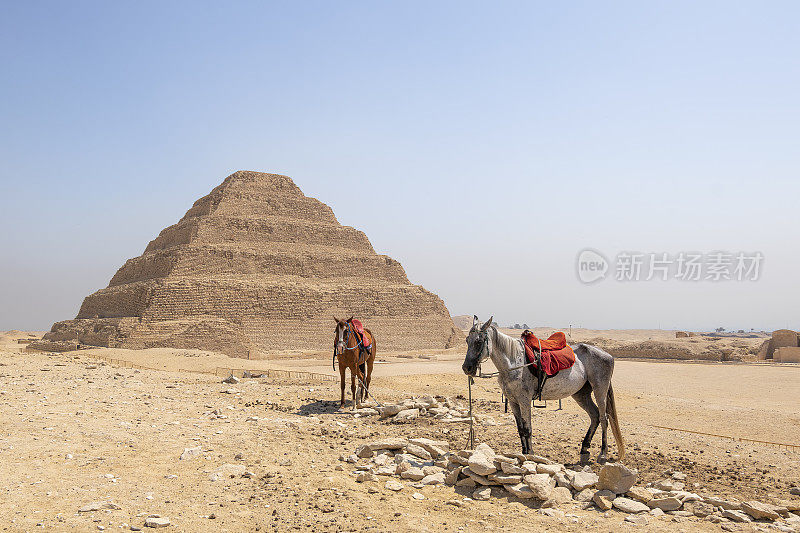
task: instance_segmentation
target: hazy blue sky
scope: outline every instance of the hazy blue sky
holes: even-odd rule
[[[0,328],[48,328],[54,320],[73,318],[84,296],[106,285],[116,270],[232,171],[246,169],[289,174],[305,193],[331,205],[341,222],[365,231],[376,249],[401,261],[411,280],[442,296],[452,314],[494,314],[500,322],[597,327],[758,328],[799,327],[800,117],[800,5],[796,2],[366,2],[12,2],[0,1],[0,225]],[[765,256],[761,278],[755,282],[578,282],[575,266],[576,253],[588,246],[613,258],[618,252],[761,251]]]

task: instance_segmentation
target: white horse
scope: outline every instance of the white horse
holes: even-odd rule
[[[590,416],[590,426],[581,445],[580,458],[583,463],[589,461],[589,446],[599,424],[602,429],[602,441],[598,462],[603,463],[607,461],[607,429],[609,417],[619,453],[619,459],[624,458],[624,445],[618,421],[611,381],[615,361],[610,354],[594,346],[582,344],[573,347],[576,358],[574,365],[568,369],[562,370],[546,380],[541,398],[547,400],[558,400],[571,396]],[[468,347],[462,369],[467,376],[475,376],[480,363],[490,357],[498,371],[499,383],[515,417],[524,455],[532,452],[531,429],[531,410],[532,399],[537,388],[538,379],[528,368],[522,339],[512,338],[498,331],[492,324],[492,317],[481,326],[476,318],[466,340]],[[597,403],[591,400],[592,391]]]

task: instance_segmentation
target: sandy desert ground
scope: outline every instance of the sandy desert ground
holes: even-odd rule
[[[328,354],[308,354],[301,359],[253,361],[230,359],[219,354],[189,350],[156,349],[139,351],[96,349],[60,354],[31,353],[15,340],[25,334],[0,336],[0,488],[0,527],[8,531],[68,531],[137,530],[151,514],[169,518],[171,531],[482,531],[486,530],[613,531],[631,527],[620,512],[583,509],[578,503],[564,504],[556,516],[545,516],[530,502],[504,496],[485,502],[463,500],[472,492],[441,485],[391,492],[380,483],[356,483],[351,466],[341,461],[361,444],[387,436],[426,437],[449,441],[454,450],[466,447],[467,426],[424,419],[401,425],[338,411],[338,382],[261,377],[226,386],[217,375],[189,372],[185,369],[213,371],[216,367],[292,369],[333,374]],[[689,491],[778,503],[798,500],[788,490],[800,484],[800,452],[765,445],[662,429],[658,426],[792,444],[800,444],[800,365],[659,362],[619,359],[613,381],[628,452],[625,464],[638,469],[641,483],[658,480],[668,471],[685,472]],[[462,348],[433,353],[384,354],[375,369],[372,391],[383,402],[425,394],[456,396],[466,394],[466,380],[460,370]],[[559,411],[555,403],[535,412],[534,429],[537,454],[572,465],[589,419],[569,399]],[[504,412],[495,380],[478,380],[473,390],[482,422],[477,428],[477,437],[499,450],[517,450],[516,426]],[[668,515],[649,521],[648,531],[719,531],[722,525],[696,519]],[[114,509],[78,512],[94,502],[112,502]],[[754,530],[767,524],[724,524],[729,529]],[[180,460],[183,450],[201,446],[199,457]],[[156,369],[123,368],[119,360]],[[114,366],[99,358],[114,358]]]

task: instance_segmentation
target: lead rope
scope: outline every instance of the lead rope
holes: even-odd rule
[[[473,378],[470,376],[468,376],[469,414],[469,422],[468,449],[473,450],[475,449],[475,435],[473,422],[472,399],[472,394],[471,389],[473,382]]]

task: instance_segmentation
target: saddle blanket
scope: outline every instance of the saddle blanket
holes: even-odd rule
[[[530,330],[525,330],[522,335],[527,359],[529,363],[536,364],[535,353],[541,348],[541,368],[548,376],[552,376],[556,374],[561,370],[570,368],[575,362],[575,355],[571,347],[567,345],[565,333],[558,331],[545,340],[539,340]]]
[[[372,341],[371,336],[366,334],[363,325],[360,321],[356,319],[352,319],[351,323],[356,334],[365,349],[369,349],[371,345]]]

